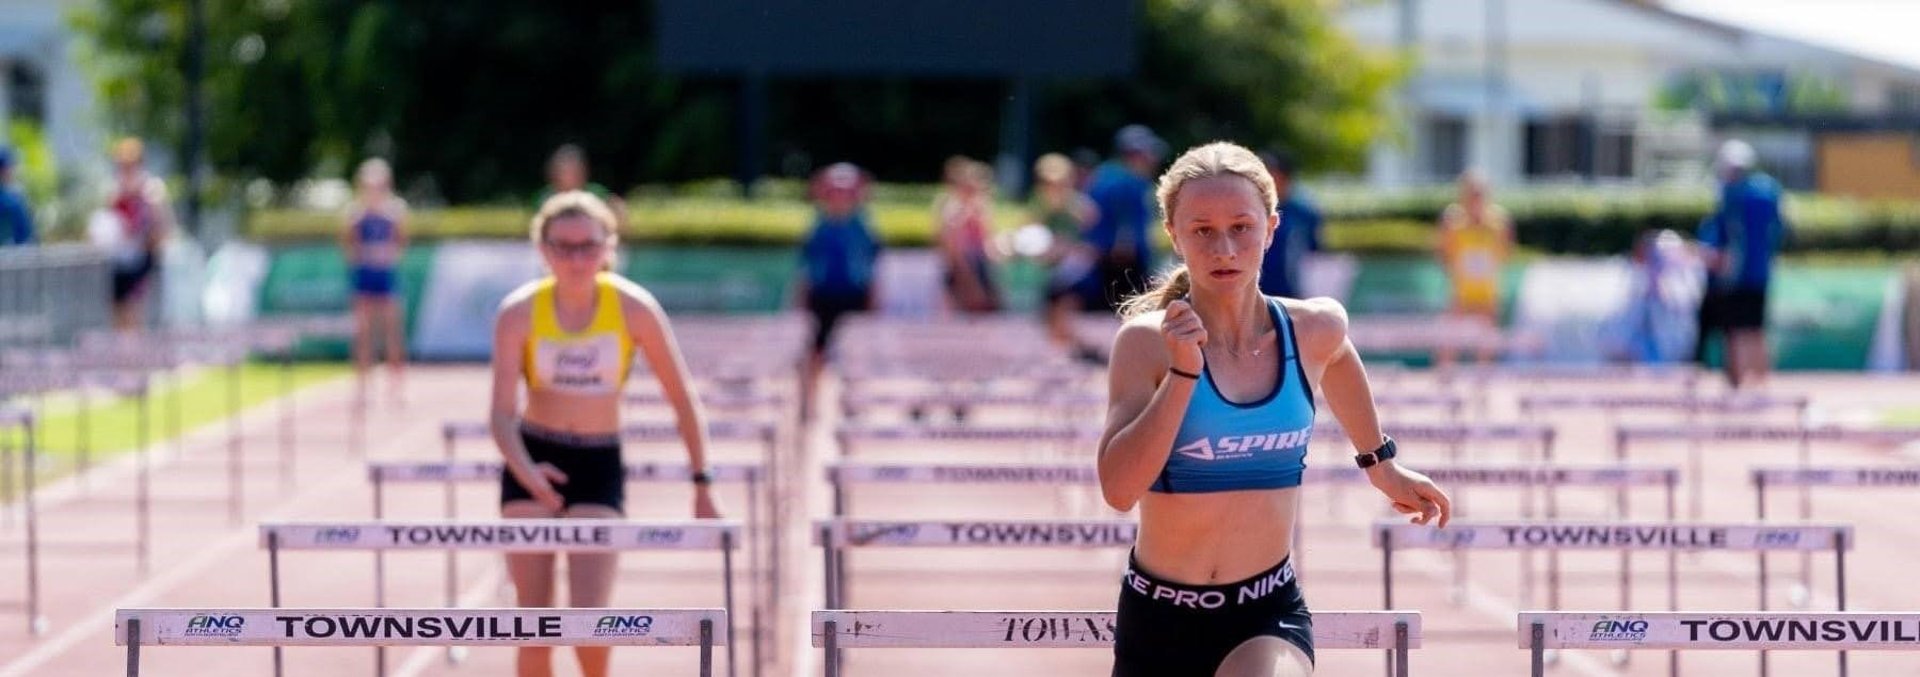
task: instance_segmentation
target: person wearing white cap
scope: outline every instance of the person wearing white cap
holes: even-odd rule
[[[1757,156],[1752,146],[1736,138],[1725,142],[1716,154],[1715,169],[1722,186],[1718,208],[1699,227],[1699,241],[1708,272],[1706,295],[1702,302],[1696,358],[1704,363],[1708,344],[1714,332],[1726,332],[1724,364],[1731,385],[1736,388],[1761,383],[1769,373],[1771,359],[1764,332],[1767,302],[1774,257],[1784,238],[1786,226],[1781,210],[1782,189],[1778,182],[1756,168]]]

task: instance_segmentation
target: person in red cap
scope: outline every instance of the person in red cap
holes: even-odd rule
[[[881,248],[864,211],[869,182],[866,173],[854,164],[839,162],[817,172],[812,181],[810,194],[816,206],[816,219],[801,248],[795,299],[814,317],[814,333],[807,365],[807,381],[803,398],[803,412],[810,414],[813,388],[823,367],[836,325],[845,314],[874,309],[877,296],[875,268]]]

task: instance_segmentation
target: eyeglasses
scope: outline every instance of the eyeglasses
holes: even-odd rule
[[[601,253],[607,242],[606,239],[596,238],[596,239],[565,242],[550,240],[543,241],[543,245],[553,252],[557,257],[568,258],[593,257]]]

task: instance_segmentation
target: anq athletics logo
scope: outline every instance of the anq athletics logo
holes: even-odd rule
[[[203,614],[194,616],[188,621],[184,636],[219,637],[235,637],[240,635],[244,629],[245,621],[244,617],[236,615],[207,615]]]
[[[1589,641],[1626,642],[1634,642],[1643,641],[1646,637],[1649,622],[1645,620],[1603,620],[1595,623],[1590,632]]]
[[[599,617],[592,634],[596,636],[637,637],[650,635],[653,616],[643,615],[627,616],[610,615]]]

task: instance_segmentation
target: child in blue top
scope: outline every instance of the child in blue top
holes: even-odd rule
[[[834,330],[840,318],[848,313],[874,309],[876,297],[876,264],[881,248],[862,209],[867,193],[867,177],[861,169],[851,163],[836,163],[816,173],[811,190],[817,209],[816,220],[800,249],[800,277],[796,285],[798,304],[814,315],[815,329],[808,364],[808,393],[822,370]]]

